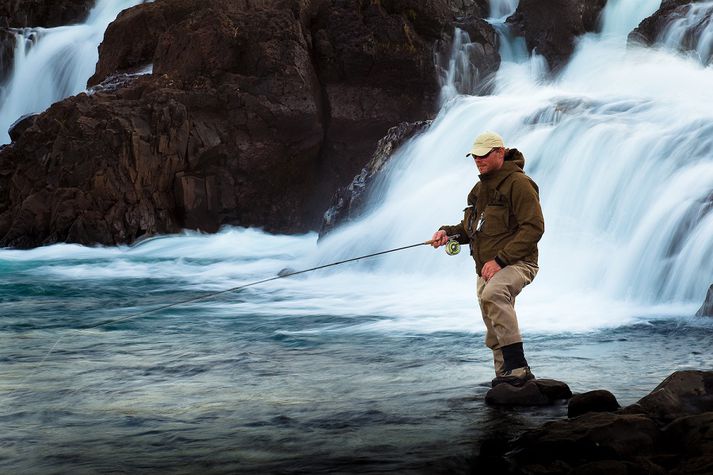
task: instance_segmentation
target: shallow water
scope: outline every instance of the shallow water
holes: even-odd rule
[[[85,331],[73,330],[276,274],[281,267],[305,268],[302,253],[316,253],[315,236],[287,237],[264,235],[255,230],[227,230],[216,236],[187,235],[153,240],[132,248],[92,249],[62,245],[27,251],[0,251],[0,339],[3,349],[0,370],[0,471],[4,473],[174,473],[465,472],[470,468],[480,440],[504,432],[509,433],[566,414],[566,407],[506,411],[485,407],[483,400],[491,374],[490,352],[482,345],[483,329],[473,294],[465,296],[465,309],[447,305],[451,297],[445,289],[418,287],[419,279],[393,276],[389,280],[358,267],[279,280],[208,300]],[[528,356],[537,376],[563,379],[577,392],[605,387],[615,393],[622,404],[630,404],[653,389],[666,375],[681,368],[712,368],[710,345],[713,321],[685,316],[632,316],[630,323],[577,330],[587,309],[571,308],[572,329],[554,332],[545,325],[546,315],[531,322],[522,316]],[[415,248],[413,256],[432,250]],[[262,259],[251,258],[262,248]],[[55,350],[41,363],[55,342]]]

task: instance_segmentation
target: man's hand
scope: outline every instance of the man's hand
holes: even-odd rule
[[[490,280],[494,275],[502,269],[495,260],[491,260],[486,263],[483,267],[481,273],[483,278],[486,282]]]
[[[443,230],[439,230],[434,233],[434,234],[432,238],[432,242],[431,245],[435,248],[437,248],[441,246],[446,244],[448,242],[448,238],[447,233]]]

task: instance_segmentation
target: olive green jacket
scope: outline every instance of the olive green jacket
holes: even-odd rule
[[[458,241],[462,244],[468,243],[476,265],[476,272],[480,275],[484,264],[493,259],[502,267],[522,260],[537,265],[538,257],[537,244],[544,232],[544,220],[539,201],[538,186],[523,171],[525,158],[517,149],[506,150],[503,168],[481,176],[479,180],[468,195],[468,207],[464,209],[464,218],[459,225],[440,227],[450,236],[458,234]]]

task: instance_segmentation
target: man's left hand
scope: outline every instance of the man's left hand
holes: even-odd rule
[[[485,263],[482,269],[481,273],[483,278],[486,282],[490,280],[494,275],[502,269],[494,259]]]

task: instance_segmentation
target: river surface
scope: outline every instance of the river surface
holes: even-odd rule
[[[62,244],[28,251],[0,251],[0,337],[3,349],[0,370],[0,471],[4,473],[397,473],[468,472],[482,439],[508,434],[566,414],[566,406],[508,411],[486,407],[484,400],[492,370],[471,282],[444,285],[403,274],[370,273],[357,263],[274,281],[210,299],[87,330],[75,330],[274,275],[283,267],[304,268],[304,255],[317,252],[316,236],[287,237],[266,235],[254,230],[227,229],[215,236],[191,234],[151,240],[132,247],[90,249]],[[622,404],[629,404],[648,393],[673,370],[712,368],[713,320],[690,317],[690,307],[677,314],[633,316],[627,323],[611,326],[582,324],[580,309],[570,308],[570,330],[551,332],[546,317],[523,321],[528,356],[537,376],[565,380],[575,392],[604,388],[613,392]],[[403,251],[411,259],[436,252],[443,259],[470,260],[464,253],[451,258],[426,246]]]

